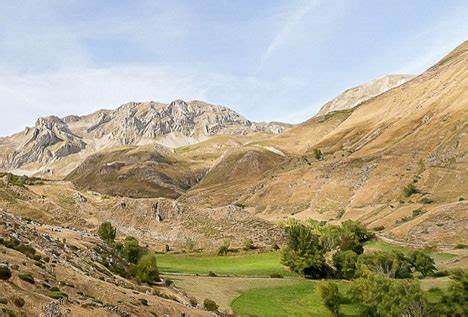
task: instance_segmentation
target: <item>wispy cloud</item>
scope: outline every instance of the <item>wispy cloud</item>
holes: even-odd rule
[[[307,0],[301,2],[295,7],[287,14],[282,26],[279,31],[274,37],[266,49],[261,57],[259,66],[257,72],[261,70],[266,62],[276,50],[284,44],[295,30],[298,25],[299,25],[310,10],[316,6],[321,2],[317,0]]]

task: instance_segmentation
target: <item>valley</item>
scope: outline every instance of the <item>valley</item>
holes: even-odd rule
[[[127,103],[114,110],[100,110],[89,115],[39,118],[34,126],[0,140],[0,274],[0,310],[6,316],[216,316],[368,316],[371,309],[383,310],[364,291],[386,282],[388,293],[408,293],[401,312],[416,303],[425,309],[421,316],[451,316],[436,310],[459,296],[460,285],[466,286],[468,259],[468,45],[466,41],[421,75],[392,75],[352,88],[324,105],[318,114],[297,125],[275,122],[252,122],[229,108],[200,101],[176,100],[167,104],[152,101]],[[326,300],[328,296],[339,302],[336,308]]]

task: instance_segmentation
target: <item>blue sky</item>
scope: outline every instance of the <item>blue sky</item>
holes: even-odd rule
[[[7,135],[32,125],[37,117],[47,115],[85,114],[102,108],[114,108],[125,102],[152,100],[166,102],[179,98],[187,100],[197,99],[228,106],[252,120],[300,122],[314,115],[323,103],[348,88],[389,73],[420,73],[468,37],[468,1],[359,0],[351,1],[313,0],[265,1],[261,0],[127,1],[64,0],[52,1],[1,1],[0,22],[0,108],[4,114],[0,119],[0,135]]]

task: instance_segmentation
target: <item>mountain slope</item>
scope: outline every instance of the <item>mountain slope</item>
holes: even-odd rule
[[[281,163],[273,167],[256,182],[231,200],[218,199],[215,203],[220,205],[241,201],[246,208],[264,218],[273,220],[291,215],[300,218],[311,218],[330,221],[340,221],[346,219],[357,219],[373,227],[384,227],[387,234],[403,239],[450,243],[468,240],[464,224],[467,220],[468,204],[462,199],[468,196],[467,162],[466,158],[468,146],[468,42],[465,42],[435,66],[416,78],[369,100],[346,113],[337,112],[328,114],[328,120],[316,118],[261,143],[275,146],[288,155]],[[197,187],[190,190],[179,199],[189,197],[192,204],[197,202],[196,192],[200,192],[203,181]],[[416,192],[406,197],[402,189],[409,184],[416,186]],[[224,190],[221,186],[216,193],[211,187],[211,197],[220,197]],[[315,149],[320,149],[324,156],[316,159]],[[199,198],[203,203],[206,198],[202,194]],[[338,114],[340,119],[332,119]]]
[[[412,75],[399,75],[393,74],[391,75],[387,75],[381,78],[373,80],[358,86],[348,89],[332,100],[326,103],[320,110],[317,115],[321,116],[333,111],[337,111],[350,109],[370,99],[404,83],[415,77]]]

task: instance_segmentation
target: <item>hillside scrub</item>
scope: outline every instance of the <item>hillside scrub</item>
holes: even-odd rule
[[[103,222],[99,227],[97,232],[100,238],[104,241],[108,243],[110,243],[114,241],[116,236],[116,229],[112,226],[110,222]]]

